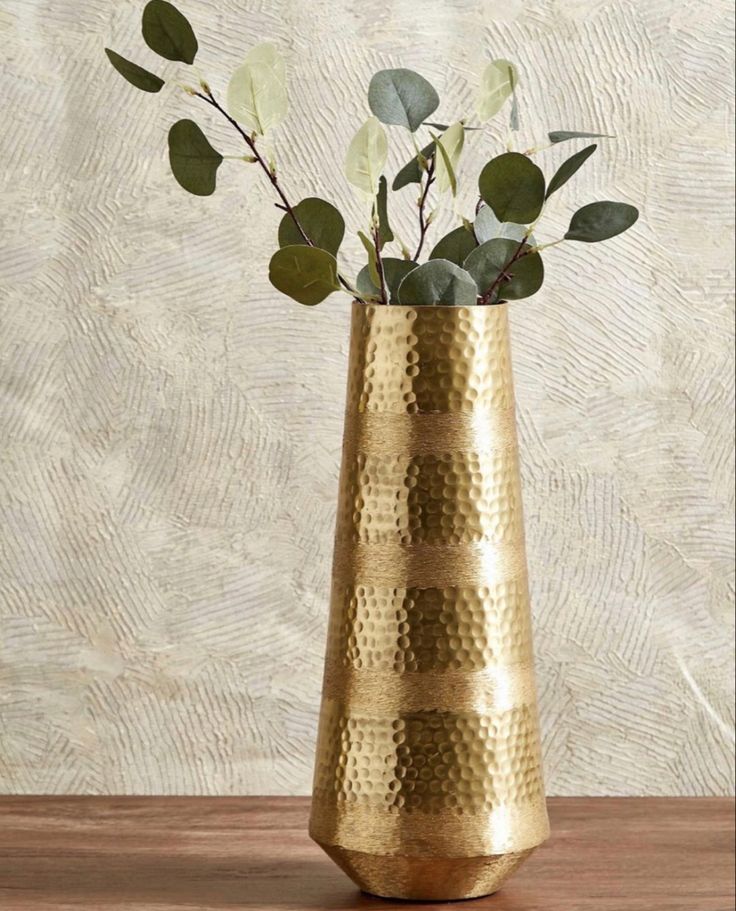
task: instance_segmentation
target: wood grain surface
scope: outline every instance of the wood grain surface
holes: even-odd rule
[[[308,798],[272,798],[4,797],[0,799],[0,906],[7,911],[90,909],[97,911],[158,911],[244,909],[277,911],[426,908],[439,905],[385,901],[361,894],[306,836]],[[550,801],[553,838],[537,852],[499,894],[466,905],[477,911],[734,911],[733,866],[733,800],[721,798],[558,798]]]

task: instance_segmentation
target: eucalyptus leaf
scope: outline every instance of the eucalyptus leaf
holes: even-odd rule
[[[614,134],[606,134],[590,132],[564,131],[555,131],[548,133],[549,141],[554,144],[565,141],[578,138],[615,138]]]
[[[198,50],[198,41],[187,18],[174,6],[165,0],[149,0],[143,12],[142,21],[142,32],[145,43],[156,53],[168,60],[184,62],[191,65],[194,61]]]
[[[435,259],[421,265],[407,274],[399,286],[398,297],[401,304],[414,306],[427,305],[439,305],[472,306],[476,304],[477,290],[475,282],[466,271],[448,260]]]
[[[369,85],[368,98],[371,111],[382,123],[400,125],[413,132],[435,111],[439,104],[439,98],[436,91],[426,79],[414,71],[406,69],[390,69],[380,71],[373,76]]]
[[[559,167],[548,185],[545,198],[548,198],[570,180],[590,156],[594,153],[597,148],[597,144],[592,144],[571,156]]]
[[[247,54],[244,64],[236,69],[229,83],[227,93],[227,108],[232,117],[251,131],[262,135],[282,121],[288,110],[288,97],[286,85],[286,71],[285,64],[278,50],[273,44],[265,43],[255,47]]]
[[[486,294],[503,273],[510,276],[499,283],[492,300],[509,299],[519,299],[533,295],[542,285],[544,273],[541,257],[538,253],[526,253],[512,263],[519,250],[519,242],[511,239],[495,238],[482,244],[472,251],[463,266],[476,282],[480,295]],[[530,249],[526,244],[524,250]]]
[[[389,304],[398,304],[398,287],[405,276],[417,267],[417,263],[399,258],[383,257],[382,262],[386,287],[389,294]],[[377,283],[372,280],[370,274],[370,268],[367,264],[361,270],[356,279],[356,288],[364,296],[380,300],[380,290]]]
[[[163,79],[119,55],[110,49],[105,48],[105,52],[112,66],[131,84],[141,90],[151,93],[158,93],[165,83]]]
[[[528,229],[527,226],[511,222],[500,222],[496,217],[492,209],[488,205],[483,205],[477,214],[473,228],[477,240],[479,244],[495,238],[505,238],[520,241],[524,238]],[[529,235],[527,239],[530,245],[535,245],[534,235]]]
[[[435,140],[440,154],[437,160],[436,167],[437,186],[440,193],[446,192],[450,188],[454,197],[457,192],[456,170],[463,147],[464,141],[464,131],[462,122],[458,122],[451,125],[439,138]]]
[[[486,164],[481,173],[479,180],[479,191],[484,202],[491,207],[500,221],[527,224],[535,221],[541,212],[545,196],[545,181],[542,170],[525,155],[513,152],[509,152],[496,157]]]
[[[358,236],[365,249],[368,256],[368,268],[370,277],[376,287],[380,287],[381,282],[378,267],[378,255],[374,244],[363,231],[358,231]]]
[[[497,59],[488,64],[481,77],[481,84],[476,103],[476,109],[481,121],[487,121],[497,113],[512,93],[518,81],[516,70],[512,63],[504,59]]]
[[[348,149],[345,165],[345,171],[348,181],[371,200],[377,195],[380,176],[385,166],[387,155],[387,139],[385,131],[375,116],[368,118],[353,138]]]
[[[216,185],[216,173],[224,157],[213,148],[198,125],[189,119],[179,121],[172,126],[168,135],[169,157],[172,172],[180,185],[194,195],[207,196],[214,192]]]
[[[401,168],[394,178],[392,185],[392,189],[396,191],[412,183],[421,183],[423,173],[416,156]],[[429,159],[433,157],[435,152],[435,146],[434,141],[422,148],[420,153],[425,159]]]
[[[511,131],[516,132],[520,130],[520,122],[518,97],[514,91],[512,99],[512,104],[510,112],[509,125]]]
[[[299,202],[293,210],[297,219],[313,245],[336,256],[345,233],[345,223],[341,213],[330,203],[317,197],[309,197]],[[281,220],[278,231],[279,247],[306,244],[291,215],[287,212]]]
[[[589,204],[578,210],[572,217],[565,239],[586,242],[596,242],[606,240],[626,231],[638,220],[639,213],[636,207],[628,204],[610,201],[601,201]]]
[[[468,255],[477,245],[473,233],[461,225],[442,237],[429,254],[429,260],[441,259],[449,261],[457,265],[461,266]]]
[[[269,269],[269,279],[275,288],[300,303],[311,306],[319,303],[340,287],[337,275],[337,261],[333,255],[324,250],[304,245],[294,245],[281,248],[271,258]]]
[[[379,185],[376,202],[376,209],[379,225],[379,242],[381,247],[390,242],[394,239],[394,234],[390,226],[388,215],[388,188],[386,178],[383,175],[379,180]]]
[[[448,129],[450,125],[449,124],[425,121],[424,125],[440,131],[444,131]],[[466,132],[471,131],[479,131],[483,129],[480,127],[475,127],[464,125],[464,129]]]

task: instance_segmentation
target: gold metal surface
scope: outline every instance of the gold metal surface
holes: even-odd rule
[[[541,766],[521,499],[506,305],[465,308],[354,305],[332,592],[310,834],[362,889],[386,897],[443,900],[476,897],[494,891],[549,834]]]

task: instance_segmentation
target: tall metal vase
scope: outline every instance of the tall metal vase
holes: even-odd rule
[[[386,897],[433,900],[470,898],[495,892],[549,833],[542,777],[512,378],[506,305],[459,308],[354,305],[331,602],[310,834],[362,890]]]

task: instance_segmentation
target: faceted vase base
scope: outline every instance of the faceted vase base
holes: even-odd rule
[[[361,890],[380,897],[410,900],[447,901],[476,898],[494,893],[515,872],[534,849],[514,853],[477,857],[454,857],[381,855],[349,850],[338,846],[319,844],[323,849]]]

